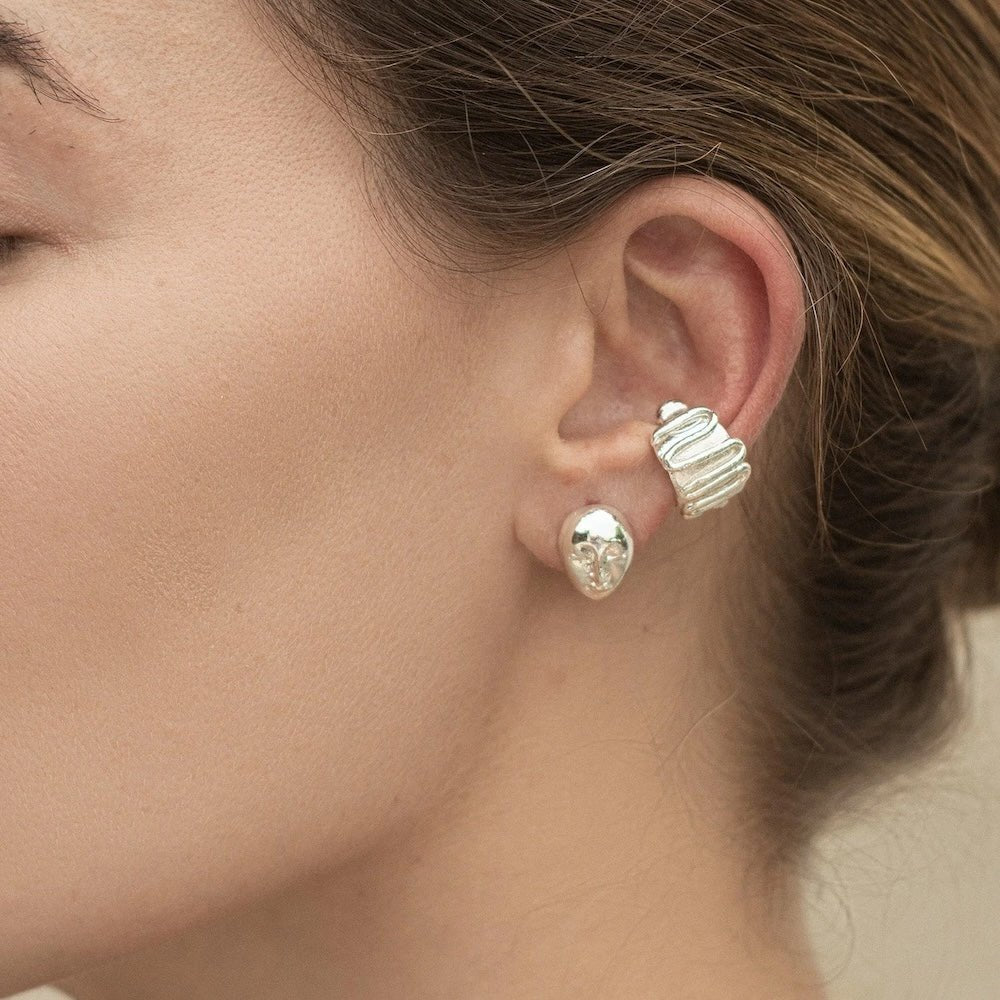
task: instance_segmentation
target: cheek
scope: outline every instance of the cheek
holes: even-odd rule
[[[198,270],[165,252],[88,267],[67,264],[51,302],[37,295],[30,314],[16,307],[0,376],[0,641],[2,645],[0,881],[7,889],[0,919],[0,969],[56,952],[81,956],[101,944],[131,945],[345,855],[431,795],[475,731],[490,668],[508,627],[513,597],[495,592],[513,544],[500,512],[497,447],[474,451],[476,385],[455,377],[470,331],[391,270],[391,263],[344,259],[340,275],[275,287],[259,261],[224,261],[204,253]],[[451,336],[456,355],[443,365],[439,347]]]

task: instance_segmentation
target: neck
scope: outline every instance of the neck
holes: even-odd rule
[[[673,631],[668,640],[621,601],[605,622],[595,610],[591,634],[581,633],[577,612],[574,625],[549,619],[527,637],[515,663],[503,669],[495,716],[476,760],[466,761],[443,802],[350,862],[262,902],[138,953],[101,965],[57,984],[79,1000],[270,998],[495,998],[505,1000],[594,996],[760,1000],[821,998],[794,887],[754,887],[745,879],[747,855],[739,843],[733,774],[722,754],[730,704],[704,681],[709,671],[672,669],[690,662]],[[606,624],[624,620],[634,626],[610,637]]]

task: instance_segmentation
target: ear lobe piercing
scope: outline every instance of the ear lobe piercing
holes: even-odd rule
[[[633,540],[623,515],[617,508],[595,504],[579,508],[565,519],[559,537],[559,545],[565,567],[571,581],[582,594],[596,600],[605,598],[616,589],[630,565],[633,552]]]
[[[651,436],[653,450],[671,479],[684,518],[698,517],[710,509],[721,507],[742,490],[752,470],[746,460],[746,447],[741,440],[731,437],[719,422],[717,414],[707,407],[689,408],[679,401],[667,401],[658,410],[658,426]],[[633,552],[633,538],[624,515],[616,508],[605,505],[592,504],[574,511],[567,516],[560,531],[558,544],[568,576],[576,589],[591,599],[604,599],[618,587],[631,563]]]

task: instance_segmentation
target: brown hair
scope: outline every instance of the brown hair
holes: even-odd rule
[[[798,0],[690,0],[646,4],[637,0],[467,0],[354,3],[349,0],[255,0],[300,45],[294,46],[359,115],[381,199],[410,214],[414,247],[435,245],[445,266],[517,260],[558,247],[626,190],[655,173],[698,172],[734,182],[762,200],[784,224],[796,250],[809,304],[807,341],[770,435],[775,469],[756,478],[782,486],[740,498],[762,528],[751,543],[769,566],[733,613],[763,623],[760,661],[769,683],[747,685],[748,816],[756,823],[769,862],[795,862],[824,819],[852,793],[937,748],[961,716],[953,610],[996,599],[998,558],[1000,427],[1000,8],[991,0]]]

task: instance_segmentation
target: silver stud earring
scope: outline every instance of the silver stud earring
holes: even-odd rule
[[[710,509],[723,506],[742,489],[750,475],[751,467],[745,460],[746,448],[741,440],[731,437],[719,422],[717,414],[707,407],[689,408],[681,402],[669,401],[661,405],[658,412],[659,425],[651,435],[651,444],[659,460],[669,475],[685,518],[697,517]]]
[[[595,600],[603,599],[613,592],[621,582],[631,562],[633,551],[633,538],[622,513],[614,507],[592,504],[578,509],[567,516],[560,531],[559,546],[567,573],[574,586],[584,595]]]

